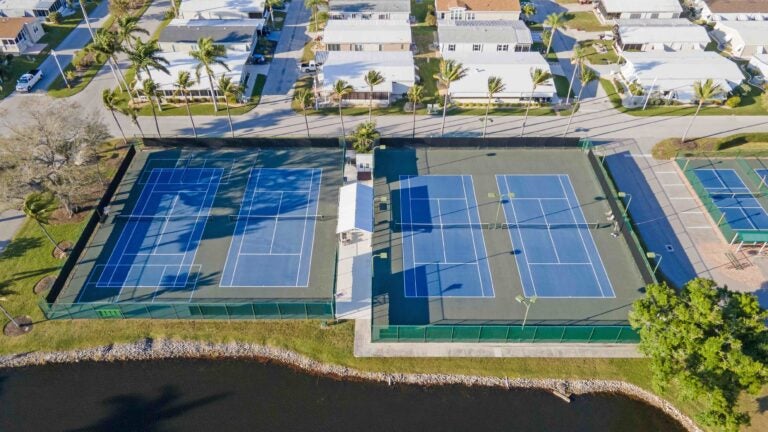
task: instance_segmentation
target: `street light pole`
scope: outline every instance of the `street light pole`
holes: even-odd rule
[[[51,53],[57,66],[62,78],[66,84],[67,88],[71,88],[70,84],[65,75],[58,58],[57,54],[55,50],[51,49]]]
[[[522,326],[523,331],[527,322],[527,317],[529,312],[530,306],[536,303],[537,297],[533,296],[534,297],[527,298],[522,295],[515,296],[516,301],[524,305],[526,309],[525,311],[524,320]]]
[[[498,199],[498,204],[494,221],[494,226],[498,226],[499,222],[499,218],[503,202],[502,203],[502,195],[497,194],[493,192],[488,192],[488,198]],[[506,197],[510,199],[515,199],[515,193],[509,192],[505,194],[504,193],[503,197]]]
[[[79,3],[85,21],[89,32],[92,39],[94,39],[94,33],[88,16],[84,4],[84,0],[78,0],[78,5]]]
[[[646,257],[650,259],[654,259],[656,261],[656,265],[654,266],[653,273],[655,275],[658,269],[663,258],[663,256],[654,252],[646,252]]]
[[[628,216],[629,208],[631,204],[632,200],[632,194],[624,192],[618,192],[618,197],[620,198],[624,198],[628,197],[627,203],[624,209],[623,216],[626,218]]]
[[[0,310],[10,321],[14,325],[18,328],[20,328],[21,327],[18,322],[14,319],[2,305],[0,305]],[[0,299],[0,300],[4,300],[5,299]]]

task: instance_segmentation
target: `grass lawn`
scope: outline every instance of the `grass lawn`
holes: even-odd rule
[[[661,141],[654,146],[652,150],[653,157],[660,160],[671,159],[677,156],[694,156],[698,154],[705,154],[711,156],[741,156],[745,157],[768,156],[768,133],[743,133],[720,138],[716,137],[699,138],[682,145],[680,138],[669,138]]]
[[[413,26],[411,29],[413,42],[417,47],[417,57],[436,57],[437,53],[431,45],[436,41],[436,27],[430,26]]]
[[[433,7],[435,4],[427,0],[423,0],[419,2],[411,0],[411,13],[415,18],[416,23],[423,25],[427,12],[427,8],[430,3]]]
[[[611,29],[611,26],[601,24],[595,14],[590,11],[585,11],[581,12],[566,12],[564,17],[565,21],[565,27],[572,29],[591,32],[602,31],[606,31]]]
[[[624,108],[621,103],[621,97],[617,92],[613,84],[609,81],[601,78],[600,83],[615,108],[620,111],[631,115],[648,117],[653,116],[682,116],[693,115],[697,107],[689,105],[655,106],[649,105],[644,111],[640,108]],[[768,110],[760,100],[764,98],[768,98],[768,96],[764,96],[764,92],[754,87],[750,87],[750,93],[741,96],[741,105],[735,108],[731,108],[714,105],[706,105],[702,107],[699,116],[706,116],[715,115],[719,116],[738,115],[756,116],[763,115],[768,115]]]
[[[316,43],[315,41],[310,41],[305,44],[302,53],[301,61],[304,62],[309,62],[309,61],[314,59],[315,57],[315,53],[313,49]]]
[[[423,94],[425,95],[423,104],[435,103],[437,94],[437,83],[434,77],[434,75],[438,73],[439,69],[439,59],[433,58],[415,58],[415,64],[417,68],[420,79],[420,83],[424,88]]]
[[[280,31],[283,29],[285,21],[287,14],[285,11],[275,10],[274,12],[273,19],[268,21],[268,23],[274,30]]]
[[[619,62],[619,57],[613,47],[613,41],[607,41],[593,40],[591,41],[586,41],[581,43],[581,46],[584,47],[584,51],[585,57],[589,63],[597,65],[611,64]],[[603,46],[606,52],[602,53],[597,51],[597,46]]]

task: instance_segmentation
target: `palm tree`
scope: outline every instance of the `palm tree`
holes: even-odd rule
[[[441,129],[441,136],[444,135],[444,130],[451,82],[452,83],[465,77],[467,73],[467,69],[462,64],[453,60],[441,59],[439,67],[439,72],[433,76],[444,89],[445,93],[443,107],[443,115]]]
[[[123,129],[116,115],[117,105],[116,97],[115,92],[109,89],[104,89],[102,93],[102,100],[104,105],[110,112],[123,138],[125,144],[127,145],[127,139]]]
[[[315,26],[315,31],[319,31],[319,24],[317,19],[317,15],[319,6],[328,4],[328,0],[304,0],[304,5],[311,10],[312,14],[312,20]],[[311,30],[311,25],[310,28]]]
[[[2,91],[2,83],[10,79],[11,79],[11,63],[13,59],[13,54],[7,54],[0,57],[0,91]]]
[[[372,119],[372,102],[374,87],[383,83],[385,79],[381,73],[375,70],[371,70],[367,72],[364,78],[365,83],[369,86],[370,91],[369,98],[369,112],[368,121],[370,122]]]
[[[597,78],[597,73],[593,69],[586,67],[582,66],[580,74],[580,82],[581,84],[578,96],[578,101],[580,102],[583,91],[586,86]],[[568,133],[577,107],[573,106],[571,114],[565,130],[562,137],[566,137]]]
[[[128,57],[136,71],[137,75],[141,75],[142,71],[146,72],[148,78],[152,79],[150,71],[150,67],[168,74],[171,74],[166,67],[169,63],[165,58],[160,55],[162,52],[155,39],[148,42],[144,42],[140,40],[136,40],[134,49],[128,51]]]
[[[274,7],[279,5],[282,4],[283,0],[265,0],[264,3],[265,8],[269,11],[269,16],[270,24],[274,24],[274,17],[273,19],[274,11]]]
[[[569,103],[572,90],[573,84],[576,78],[576,74],[579,68],[583,68],[584,57],[586,53],[584,48],[583,48],[578,44],[574,46],[572,55],[571,60],[571,64],[573,64],[574,68],[571,79],[569,82],[569,86],[566,101],[566,106]]]
[[[130,118],[132,122],[136,127],[139,131],[142,138],[145,138],[145,135],[138,121],[138,111],[135,107],[131,106],[127,106],[121,110],[122,113]]]
[[[304,116],[307,134],[307,137],[310,138],[310,132],[307,113],[307,108],[311,106],[314,100],[314,96],[312,92],[306,89],[300,89],[295,93],[294,99],[298,102],[301,107]]]
[[[150,78],[146,78],[142,84],[144,92],[149,101],[149,105],[151,108],[158,135],[158,137],[161,137],[157,115],[153,102],[153,98],[157,96],[157,92],[158,88],[155,82]],[[158,97],[158,105],[160,105],[160,101]]]
[[[500,77],[492,76],[488,78],[487,85],[488,98],[487,103],[484,122],[483,131],[482,137],[485,138],[487,128],[489,112],[492,100],[495,95],[502,92],[506,89],[505,85]]]
[[[565,20],[565,13],[561,12],[562,13],[555,13],[548,15],[544,23],[547,26],[551,28],[551,33],[545,54],[549,54],[552,43],[556,34],[558,28],[564,24]]]
[[[531,73],[532,87],[531,96],[526,109],[524,120],[522,125],[520,138],[524,136],[525,128],[527,120],[529,113],[530,107],[533,103],[534,93],[537,87],[545,82],[551,78],[551,73],[538,68],[535,68]]]
[[[412,104],[413,116],[413,123],[412,138],[415,138],[416,123],[416,119],[417,105],[423,101],[423,95],[424,87],[420,85],[415,85],[408,89],[407,96],[408,101]]]
[[[190,88],[196,83],[188,71],[178,71],[177,78],[173,85],[176,89],[173,95],[182,95],[184,99],[188,115],[192,126],[194,137],[197,138],[196,128],[190,106],[189,99]]]
[[[122,49],[114,34],[108,31],[99,30],[95,34],[93,39],[86,49],[86,50],[94,53],[103,55],[107,57],[107,63],[118,85],[118,87],[122,92],[124,84],[124,77],[122,81],[118,76],[119,66],[116,60],[116,54],[122,51]],[[120,74],[122,78],[122,72]],[[131,89],[125,89],[129,91]]]
[[[232,138],[236,138],[235,137],[228,99],[231,98],[236,99],[243,94],[244,90],[242,86],[234,83],[230,77],[222,75],[217,84],[219,92],[224,98],[228,119]]]
[[[694,82],[694,99],[699,101],[698,102],[697,108],[691,121],[685,131],[682,137],[682,143],[685,143],[689,132],[704,103],[714,100],[724,92],[722,86],[714,82],[713,79],[708,79],[704,82],[698,81]]]
[[[116,22],[117,26],[117,34],[119,39],[127,44],[128,49],[133,49],[133,41],[140,40],[137,34],[143,34],[148,36],[150,35],[149,31],[138,26],[141,17],[127,14],[117,18]]]
[[[529,2],[522,5],[521,11],[526,17],[530,19],[532,16],[536,14],[536,8],[534,4]]]
[[[338,102],[339,110],[340,121],[342,129],[342,135],[343,139],[346,139],[346,133],[344,124],[342,108],[343,104],[343,98],[354,90],[352,86],[348,82],[344,80],[338,80],[334,83],[331,94],[332,98]]]
[[[214,75],[213,66],[218,65],[222,66],[226,71],[230,71],[229,66],[223,61],[226,57],[226,50],[225,46],[214,43],[212,37],[205,37],[198,39],[198,50],[190,51],[190,56],[198,62],[195,68],[197,79],[200,80],[200,71],[205,70],[209,83],[209,88],[214,107],[214,111],[218,112],[217,97],[214,87],[213,76]]]
[[[67,253],[59,247],[57,243],[45,227],[49,223],[51,215],[56,208],[53,196],[48,193],[42,193],[36,192],[28,195],[24,201],[23,206],[23,213],[32,220],[36,222],[47,238],[61,254]]]

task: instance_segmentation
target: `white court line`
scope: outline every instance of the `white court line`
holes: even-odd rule
[[[237,232],[237,226],[242,222],[244,225],[242,232],[239,238],[240,243],[238,249],[232,273],[231,284],[233,284],[239,263],[239,259],[241,255],[243,246],[247,232],[247,219],[244,221],[239,219],[236,226],[235,232]],[[258,169],[258,173],[256,179],[253,190],[248,199],[247,214],[247,218],[251,216],[252,205],[255,196],[258,190],[258,183],[262,172],[262,168],[253,168],[249,174],[249,185],[252,172]],[[245,199],[241,205],[241,213],[245,206]]]
[[[524,256],[523,259],[526,264],[528,271],[529,278],[531,282],[534,296],[537,296],[537,292],[530,265],[528,261],[528,255],[525,247],[525,243],[518,222],[516,211],[514,207],[514,200],[517,198],[511,198],[509,201],[510,206],[514,219],[515,228],[521,241],[521,245]],[[511,188],[509,184],[509,176],[503,176],[502,178],[504,179],[507,192],[511,192]],[[506,211],[506,207],[504,207],[505,219],[507,216]],[[514,242],[512,242],[513,246],[514,248]]]
[[[547,233],[549,238],[550,238],[550,242],[553,248],[553,252],[554,252],[557,263],[560,263],[561,261],[557,252],[557,248],[550,229],[547,229]],[[538,203],[541,210],[544,221],[547,226],[549,225],[548,220],[546,216],[546,212],[540,200],[539,199]]]
[[[309,223],[309,210],[312,198],[312,188],[314,183],[315,171],[314,168],[311,172],[310,183],[310,188],[307,196],[304,222],[302,233],[302,240],[299,251],[299,261],[297,267],[297,272],[294,286],[298,286],[301,273],[302,266],[303,250],[305,242],[307,227]],[[309,264],[307,279],[307,286],[309,283],[309,278],[311,270],[311,263],[312,251],[310,251],[309,261],[308,266]],[[313,233],[312,250],[314,246],[314,229],[316,229],[316,220],[313,226]],[[316,201],[319,209],[319,193]],[[313,212],[317,214],[317,209]],[[322,181],[322,176],[320,180]]]
[[[443,246],[443,263],[447,262],[447,256],[445,240],[445,230],[441,229],[440,230],[441,242]],[[442,225],[442,213],[440,203],[440,198],[436,199],[438,215],[440,222],[441,227]]]
[[[273,231],[271,238],[269,250],[270,254],[272,252],[276,234],[278,223],[278,218],[275,218],[274,222]],[[280,193],[280,197],[278,202],[277,213],[280,214],[280,208],[281,210],[282,203],[284,196],[285,192],[278,192]]]
[[[470,234],[472,240],[473,246],[473,253],[475,257],[475,262],[478,263],[477,272],[478,280],[480,283],[481,296],[485,298],[484,293],[485,294],[481,271],[479,267],[480,259],[478,255],[477,246],[475,239],[475,235],[474,228],[469,228]],[[461,181],[464,195],[465,208],[467,212],[467,218],[471,223],[470,212],[470,207],[468,199],[468,195],[465,182],[465,176],[460,176]],[[478,222],[479,220],[479,211],[478,213]],[[472,184],[473,188],[474,193],[474,184]],[[483,250],[487,254],[487,250]],[[470,179],[472,178],[470,175]],[[482,231],[481,234],[482,237]]]

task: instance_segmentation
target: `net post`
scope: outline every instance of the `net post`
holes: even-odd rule
[[[722,212],[721,215],[716,225],[719,226],[721,226],[724,220],[725,216],[724,212],[723,214]]]
[[[682,169],[684,173],[686,171],[687,171],[688,166],[690,162],[690,160],[688,157],[685,161],[685,162]]]
[[[738,233],[735,233],[734,237],[731,240],[729,244],[732,246],[735,242],[737,239],[739,235]]]

